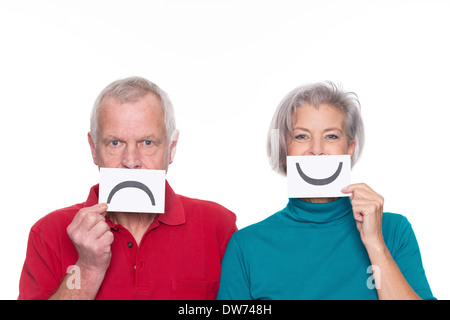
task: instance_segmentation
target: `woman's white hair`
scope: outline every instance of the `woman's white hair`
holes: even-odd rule
[[[97,144],[98,117],[100,108],[103,101],[108,98],[116,98],[121,104],[137,101],[146,95],[152,93],[160,99],[164,111],[165,127],[169,145],[171,144],[176,134],[176,126],[173,106],[167,94],[155,84],[141,77],[131,77],[123,79],[117,80],[108,85],[98,96],[94,103],[92,110],[90,122],[90,133],[94,144]]]
[[[279,105],[273,117],[268,134],[267,145],[267,152],[272,169],[281,174],[286,175],[287,138],[294,138],[292,123],[292,117],[296,112],[297,108],[307,105],[311,105],[317,108],[322,104],[326,104],[331,105],[339,109],[344,114],[345,120],[345,128],[349,143],[354,140],[356,145],[351,161],[353,168],[361,154],[364,143],[364,128],[360,112],[360,104],[357,95],[352,92],[345,92],[333,83],[328,81],[305,85],[296,88],[286,95]]]

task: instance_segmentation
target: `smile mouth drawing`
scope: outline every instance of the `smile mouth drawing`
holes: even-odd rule
[[[299,163],[296,163],[296,167],[299,174],[305,182],[310,183],[308,184],[314,185],[321,186],[329,184],[336,180],[339,175],[341,172],[343,166],[343,162],[339,162],[339,166],[334,174],[327,178],[321,179],[315,179],[308,176],[301,170]]]
[[[155,206],[155,200],[153,195],[150,189],[144,184],[140,182],[136,181],[125,181],[116,185],[111,191],[107,199],[107,203],[108,205],[111,201],[115,193],[124,188],[135,188],[140,189],[146,193],[149,197],[153,206]]]

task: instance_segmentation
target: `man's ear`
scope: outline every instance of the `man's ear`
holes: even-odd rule
[[[179,136],[179,130],[176,130],[173,134],[173,138],[170,147],[170,156],[169,163],[170,165],[173,161],[176,153],[176,148]]]
[[[98,163],[96,153],[96,149],[95,144],[92,137],[90,132],[88,132],[88,140],[90,147],[93,160],[96,166]]]

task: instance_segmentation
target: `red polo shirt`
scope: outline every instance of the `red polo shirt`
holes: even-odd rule
[[[139,247],[128,230],[106,218],[114,235],[114,241],[111,246],[112,254],[110,264],[96,299],[215,299],[219,285],[221,261],[229,239],[236,230],[236,217],[232,212],[217,203],[184,197],[176,194],[166,181],[165,213],[157,215],[143,237]],[[81,208],[91,206],[98,203],[98,185],[91,188],[89,196],[86,202],[52,212],[41,219],[33,226],[30,232],[26,257],[21,276],[19,287],[19,299],[47,299],[55,292],[66,275],[68,267],[75,264],[78,259],[78,254],[66,231],[67,227]]]

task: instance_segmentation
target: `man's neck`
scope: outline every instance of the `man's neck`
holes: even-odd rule
[[[134,238],[137,244],[139,245],[143,236],[148,229],[157,214],[153,213],[139,213],[117,212],[108,212],[108,218],[113,222],[122,226],[130,232]]]

